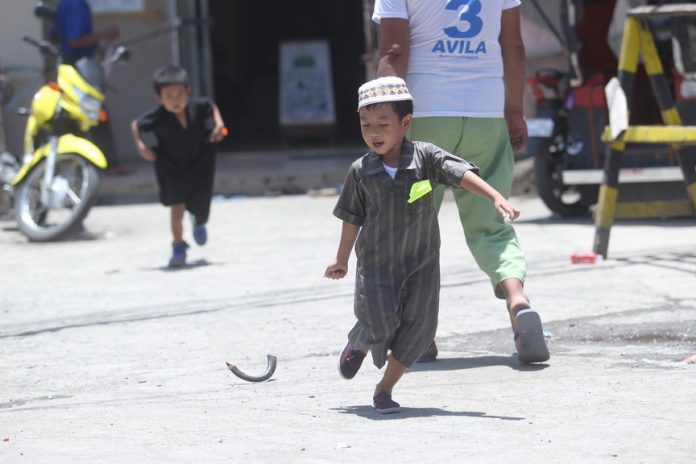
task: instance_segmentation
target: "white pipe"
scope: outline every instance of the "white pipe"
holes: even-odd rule
[[[171,63],[175,65],[180,65],[180,55],[179,30],[175,28],[170,33],[170,41]],[[180,19],[179,18],[177,4],[177,0],[168,0],[168,24],[179,24]]]

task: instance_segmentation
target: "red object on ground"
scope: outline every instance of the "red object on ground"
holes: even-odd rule
[[[571,254],[570,259],[573,264],[584,263],[594,264],[598,259],[598,256],[593,252],[576,253],[578,252]],[[601,261],[601,256],[599,258]]]
[[[9,442],[10,440],[10,438],[5,438],[4,437],[3,442]]]

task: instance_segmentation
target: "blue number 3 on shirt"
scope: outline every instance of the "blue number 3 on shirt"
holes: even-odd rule
[[[456,26],[452,26],[444,29],[444,32],[450,37],[458,39],[473,38],[481,32],[483,25],[483,21],[478,15],[481,11],[482,6],[479,0],[449,0],[445,8],[448,10],[459,10],[461,6],[466,6],[460,10],[459,16],[459,20],[468,23],[468,28],[463,31]]]

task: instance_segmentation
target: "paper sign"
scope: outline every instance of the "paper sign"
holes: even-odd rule
[[[335,123],[335,113],[331,66],[328,42],[321,40],[316,41],[302,41],[282,42],[280,46],[279,119],[282,126],[318,125],[330,125]]]

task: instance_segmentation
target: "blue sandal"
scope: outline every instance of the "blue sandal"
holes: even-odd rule
[[[207,230],[205,224],[198,225],[193,225],[193,235],[195,242],[199,245],[204,245],[207,241]]]
[[[182,267],[186,265],[186,251],[189,247],[186,242],[182,241],[181,243],[172,243],[172,255],[169,262],[169,267],[175,268],[178,267]]]
[[[205,223],[198,224],[195,215],[192,213],[190,213],[190,217],[193,229],[193,234],[194,240],[197,244],[201,246],[206,244],[208,239],[206,225]]]

